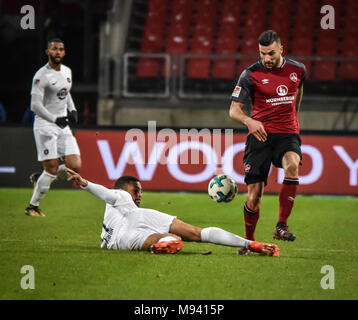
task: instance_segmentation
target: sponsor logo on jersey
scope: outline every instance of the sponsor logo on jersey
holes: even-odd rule
[[[269,83],[269,79],[263,79],[262,82],[262,84],[268,84]]]
[[[283,85],[281,85],[277,87],[276,90],[277,94],[280,96],[286,96],[288,92],[288,90],[287,86]]]
[[[35,85],[39,83],[40,81],[40,79],[35,79],[34,82]]]
[[[241,87],[240,86],[236,86],[232,94],[232,96],[238,98],[241,91]]]
[[[67,89],[66,88],[62,88],[59,92],[58,90],[57,97],[61,100],[65,99],[68,93]]]
[[[297,74],[295,73],[291,73],[290,76],[290,80],[294,82],[297,82],[298,78]]]
[[[273,106],[283,104],[288,104],[292,103],[292,101],[296,98],[293,96],[287,96],[283,97],[277,98],[266,99],[266,103],[271,103]]]
[[[67,78],[68,83],[71,83],[71,79],[69,78]]]

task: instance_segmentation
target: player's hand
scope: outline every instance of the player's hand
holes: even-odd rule
[[[71,124],[73,125],[78,123],[78,115],[77,111],[73,110],[74,111],[71,111],[68,117],[68,119],[70,123]]]
[[[68,174],[70,174],[70,177],[66,180],[71,181],[72,181],[76,184],[75,185],[79,186],[86,187],[88,184],[87,180],[83,179],[78,173],[68,168],[65,169]]]
[[[255,120],[251,118],[247,122],[247,126],[249,130],[249,133],[253,134],[260,142],[265,142],[267,139],[267,134],[262,123],[259,121]]]
[[[61,128],[63,129],[64,128],[69,124],[68,119],[67,117],[58,117],[57,119],[56,117],[55,124],[56,124]]]

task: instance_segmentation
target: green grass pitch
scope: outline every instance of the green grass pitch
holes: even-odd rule
[[[297,196],[294,209],[289,221],[290,228],[297,236],[295,243],[272,240],[272,231],[277,218],[278,202],[277,196],[265,195],[262,204],[261,215],[256,232],[256,240],[277,243],[282,251],[279,258],[253,254],[249,256],[238,256],[235,248],[202,243],[185,243],[182,252],[176,255],[153,255],[146,252],[131,252],[104,250],[99,248],[104,203],[82,190],[51,190],[40,205],[46,215],[45,219],[24,216],[24,209],[31,197],[32,189],[0,189],[0,299],[110,299],[133,300],[206,300],[273,299],[358,299],[358,248],[357,241],[358,219],[358,197]],[[242,208],[246,195],[239,195],[229,204],[215,204],[205,193],[181,193],[143,192],[142,207],[153,208],[174,215],[187,222],[201,227],[216,226],[244,236]],[[23,290],[20,285],[23,275],[20,271],[23,265],[32,265],[35,272],[35,288]],[[320,271],[325,264],[334,267],[334,289],[323,289],[320,282],[326,274]]]

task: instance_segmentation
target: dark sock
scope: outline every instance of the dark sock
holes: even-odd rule
[[[246,239],[254,241],[255,239],[254,235],[256,227],[257,222],[259,218],[259,214],[260,214],[259,210],[255,211],[253,211],[249,208],[248,207],[246,203],[245,202],[244,208],[244,212],[245,230],[245,235]]]
[[[288,217],[290,216],[294,204],[294,200],[296,195],[297,186],[299,182],[297,178],[289,178],[285,177],[279,196],[279,215],[278,219],[277,224],[282,223],[287,224]]]

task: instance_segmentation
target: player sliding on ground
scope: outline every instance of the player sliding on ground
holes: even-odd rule
[[[65,169],[70,175],[68,180],[73,181],[83,189],[88,191],[98,198],[106,202],[106,206],[101,237],[102,241],[101,248],[125,250],[146,250],[152,253],[178,253],[183,247],[183,241],[209,242],[215,244],[244,248],[247,248],[252,251],[271,256],[279,256],[279,249],[275,244],[271,244],[248,240],[219,228],[214,227],[200,228],[186,223],[173,216],[155,210],[140,208],[139,207],[141,201],[142,191],[141,183],[137,178],[129,176],[124,176],[118,179],[115,184],[114,189],[108,189],[103,186],[90,182],[83,178],[77,173],[70,169]]]

